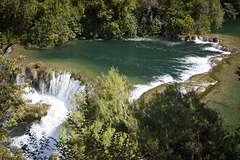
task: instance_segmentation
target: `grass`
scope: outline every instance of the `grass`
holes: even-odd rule
[[[209,74],[209,77],[219,82],[215,85],[210,87],[201,95],[202,101],[206,103],[206,106],[213,109],[218,112],[220,116],[224,119],[227,127],[232,135],[236,128],[240,127],[240,81],[238,81],[238,77],[235,73],[238,65],[240,67],[240,53],[236,53],[238,54],[234,54],[223,56],[223,60],[216,66],[213,69]],[[230,36],[226,35],[209,34],[203,36],[213,38],[215,37],[224,41],[219,44],[222,46],[234,49],[240,51],[240,38]]]
[[[206,91],[208,92],[206,96],[205,95],[206,106],[215,110],[216,110],[225,121],[231,133],[234,133],[235,129],[240,126],[240,81],[238,81],[238,77],[235,73],[237,66],[240,66],[240,54],[239,54],[231,56],[232,57],[227,60],[231,62],[232,63],[223,63],[219,71],[219,72],[214,74],[219,81],[218,86],[217,86],[212,90]]]

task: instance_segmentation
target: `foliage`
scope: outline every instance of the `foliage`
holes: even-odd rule
[[[159,35],[170,37],[180,34],[193,33],[202,34],[210,31],[211,25],[215,25],[216,28],[220,27],[223,21],[224,11],[226,12],[225,17],[235,17],[237,11],[239,12],[240,1],[226,0],[168,0],[84,0],[80,1],[76,0],[12,0],[2,0],[0,4],[0,48],[4,48],[11,43],[22,42],[30,48],[48,48],[65,43],[65,42],[76,38],[86,39],[94,39],[98,38],[109,39],[120,39],[130,37],[142,36]]]
[[[12,59],[4,57],[5,56],[0,56],[0,143],[4,142],[8,139],[6,137],[8,133],[8,130],[4,128],[8,126],[14,125],[16,124],[15,117],[12,116],[12,112],[13,113],[17,110],[19,106],[24,104],[24,102],[21,97],[22,91],[21,92],[21,88],[18,84],[17,86],[16,77],[17,75],[21,75],[22,71],[15,63],[16,63],[16,59]],[[7,150],[3,149],[1,145],[0,146],[3,151],[1,152],[0,153],[0,158],[1,156],[5,157],[1,154],[7,153],[4,155],[11,159],[11,156],[9,155]]]
[[[0,56],[0,108],[0,142],[6,138],[7,131],[4,127],[5,121],[8,115],[9,116],[11,115],[10,114],[15,112],[20,105],[24,104],[24,102],[21,97],[22,92],[19,85],[17,85],[16,78],[16,76],[22,72],[20,68],[16,66],[15,61],[16,63],[16,60],[7,58],[2,56]],[[8,119],[9,125],[15,124],[15,123],[14,119]]]
[[[10,151],[4,147],[5,146],[0,145],[0,159],[3,160],[24,160],[26,159],[22,157],[23,151],[15,147],[12,148],[11,151]]]
[[[232,5],[229,3],[224,3],[225,18],[228,19],[236,19],[236,16],[238,15],[238,11],[237,13],[236,9],[234,9]]]
[[[60,158],[65,159],[239,159],[240,154],[239,149],[240,136],[238,132],[234,135],[230,136],[224,125],[223,120],[219,118],[217,113],[201,103],[194,92],[190,92],[185,95],[181,93],[176,85],[172,85],[168,86],[164,93],[157,93],[148,101],[143,100],[129,105],[130,88],[125,78],[118,75],[118,71],[112,68],[107,75],[97,79],[96,84],[86,86],[85,92],[76,96],[74,103],[76,108],[71,110],[69,115],[61,130],[61,137],[59,141],[60,154]]]
[[[32,33],[29,39],[28,47],[31,48],[39,48],[37,47],[46,48],[50,48],[56,45],[59,45],[64,43],[71,39],[75,38],[76,36],[72,30],[69,27],[67,23],[68,22],[63,20],[59,17],[56,17],[52,15],[44,15],[40,20],[35,22],[35,26],[32,27],[31,31]]]
[[[45,152],[51,150],[51,148],[50,144],[52,143],[56,145],[56,141],[55,139],[51,137],[47,138],[46,134],[43,131],[41,138],[39,139],[37,138],[36,133],[32,132],[29,129],[25,134],[29,136],[28,140],[27,138],[28,143],[26,144],[21,144],[22,148],[20,148],[24,151],[24,155],[29,158],[32,159],[48,159],[48,157],[43,154]]]
[[[149,35],[156,35],[161,33],[161,30],[163,22],[163,7],[162,9],[157,0],[150,0],[152,1],[146,0],[139,0],[137,4],[136,14],[138,21],[138,26],[139,24],[138,30],[138,34],[142,36]]]
[[[231,5],[234,9],[235,10],[239,13],[240,13],[240,0],[221,0],[222,5],[223,4],[226,3],[230,3]]]
[[[147,102],[143,101],[140,104],[139,112],[137,116],[139,120],[139,126],[140,130],[139,132],[140,138],[139,143],[142,153],[146,159],[239,159],[239,133],[235,136],[229,136],[228,132],[224,127],[223,121],[219,118],[217,113],[200,102],[196,95],[192,91],[184,95],[180,92],[177,86],[173,85],[168,87],[163,93],[157,93],[153,95],[152,99]]]
[[[87,86],[85,92],[84,92],[76,96],[75,101],[76,109],[71,111],[67,120],[62,129],[63,133],[60,140],[60,148],[61,158],[70,159],[130,159],[134,158],[138,145],[135,132],[136,126],[136,122],[130,111],[129,101],[130,89],[125,77],[118,75],[118,71],[112,68],[107,75],[97,79],[96,85],[92,86]]]

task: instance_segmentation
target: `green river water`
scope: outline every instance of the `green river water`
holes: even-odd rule
[[[47,50],[25,50],[22,54],[26,56],[27,61],[40,61],[53,64],[57,66],[71,68],[78,71],[96,76],[106,72],[113,66],[118,68],[120,72],[127,76],[129,80],[135,84],[142,84],[137,87],[139,92],[141,93],[153,87],[169,81],[181,81],[186,80],[193,75],[209,71],[213,65],[210,60],[210,58],[221,53],[215,50],[212,44],[193,42],[183,42],[156,37],[149,38],[145,38],[122,40],[109,41],[97,40],[93,41],[85,40],[72,41],[67,44]],[[240,113],[239,82],[228,82],[234,85],[226,86],[223,92],[214,96],[212,101],[208,102],[207,106],[216,110],[223,116],[229,126],[232,128],[239,126],[240,119]],[[230,20],[225,23],[222,28],[213,31],[212,33],[220,33],[240,37],[240,19],[234,20],[236,21]]]
[[[127,76],[134,84],[142,84],[156,80],[167,75],[175,79],[185,79],[194,74],[208,71],[210,68],[209,56],[219,54],[219,52],[212,52],[205,49],[212,46],[209,44],[196,44],[193,42],[181,42],[172,40],[168,40],[157,37],[157,38],[126,40],[104,41],[99,40],[97,41],[91,41],[87,40],[83,41],[73,41],[65,45],[48,50],[28,50],[23,53],[29,61],[39,61],[51,63],[56,65],[63,66],[83,72],[90,73],[96,75],[100,75],[102,72],[105,73],[113,66],[118,68],[120,72]],[[190,71],[192,67],[194,70]]]

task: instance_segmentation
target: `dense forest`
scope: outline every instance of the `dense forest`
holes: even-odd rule
[[[225,18],[235,18],[240,10],[240,0],[0,0],[0,48],[4,49],[12,43],[21,42],[29,48],[49,48],[56,45],[60,45],[72,39],[120,39],[130,37],[156,35],[161,35],[167,37],[173,37],[179,34],[186,34],[191,33],[202,34],[210,31],[212,26],[219,27],[221,26]]]

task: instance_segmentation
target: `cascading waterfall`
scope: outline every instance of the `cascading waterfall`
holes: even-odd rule
[[[32,125],[29,132],[35,133],[38,140],[42,139],[42,133],[45,133],[46,138],[51,137],[57,139],[57,135],[59,131],[60,124],[64,121],[67,116],[68,110],[69,105],[70,107],[70,98],[78,92],[83,90],[84,88],[80,81],[71,78],[71,73],[64,73],[60,75],[55,78],[55,73],[53,73],[53,78],[50,82],[49,89],[46,84],[42,79],[39,86],[39,93],[36,91],[32,92],[30,88],[25,88],[26,93],[23,98],[31,101],[31,104],[41,103],[45,103],[51,105],[46,116],[42,118],[40,122]],[[16,146],[20,147],[24,145],[27,145],[30,138],[29,135],[23,135],[18,137],[13,138],[12,146]],[[45,149],[43,155],[49,157],[53,151],[54,147],[54,142],[50,142],[50,149]],[[22,83],[22,79],[18,78],[18,83]],[[30,149],[33,149],[33,147],[29,146]]]

